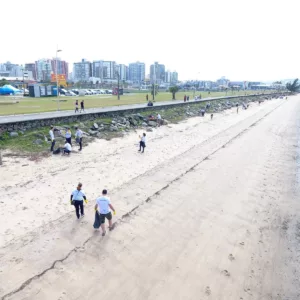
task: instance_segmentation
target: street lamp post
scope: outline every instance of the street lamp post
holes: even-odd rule
[[[23,97],[25,97],[25,80],[24,77],[25,79],[24,72],[24,67],[22,67],[23,75]]]
[[[58,49],[56,51],[56,77],[57,93],[57,108],[58,112],[60,110],[59,99],[59,95],[58,80],[58,52],[59,52],[63,51]]]

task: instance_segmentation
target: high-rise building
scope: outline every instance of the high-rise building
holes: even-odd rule
[[[106,80],[112,80],[116,78],[116,65],[115,61],[103,61],[103,79]]]
[[[118,71],[120,76],[120,80],[124,81],[128,80],[128,66],[127,66],[123,64],[119,64],[118,67]]]
[[[103,60],[99,60],[97,61],[93,61],[92,66],[92,77],[95,78],[100,78],[98,79],[103,80]]]
[[[145,63],[140,62],[136,62],[134,63],[130,63],[129,66],[128,70],[129,72],[129,80],[135,83],[139,83],[144,81],[145,79]]]
[[[34,63],[29,63],[25,64],[25,71],[32,72],[32,76],[34,80],[38,80],[37,79],[36,64]]]
[[[171,83],[176,84],[178,81],[178,74],[175,70],[174,72],[171,72]]]
[[[150,81],[153,83],[161,84],[162,83],[165,81],[165,66],[156,62],[154,64],[150,66]]]
[[[36,68],[36,79],[39,81],[50,82],[51,80],[51,75],[53,71],[52,68],[52,60],[50,59],[40,59],[35,62]]]
[[[54,74],[63,75],[67,76],[66,77],[66,81],[68,79],[69,71],[68,64],[67,62],[62,60],[59,58],[53,58],[51,61],[52,70]],[[57,71],[56,68],[56,63],[57,65]]]
[[[88,61],[84,59],[81,60],[83,61],[76,63],[74,63],[73,70],[73,77],[74,81],[78,81],[87,82],[91,76],[92,70],[91,63]]]

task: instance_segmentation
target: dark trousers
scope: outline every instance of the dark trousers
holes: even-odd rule
[[[79,146],[80,146],[79,150],[82,150],[82,138],[79,138]]]
[[[140,146],[139,151],[143,150],[141,151],[144,152],[145,144],[143,141],[140,141]]]
[[[53,152],[54,151],[55,141],[54,139],[51,144],[51,148],[50,151]]]
[[[83,200],[79,201],[81,200],[76,200],[75,199],[74,204],[76,211],[76,215],[79,220],[80,217],[79,210],[80,208],[80,212],[83,217],[84,213],[84,209]]]
[[[70,138],[66,138],[66,141],[72,146],[71,138],[72,140],[71,136]]]

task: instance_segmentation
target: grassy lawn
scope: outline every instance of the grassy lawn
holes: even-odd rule
[[[10,97],[0,96],[0,115],[5,115],[22,114],[43,112],[56,111],[58,106],[57,98],[31,98],[27,97],[18,99],[19,103],[12,103],[16,101]],[[61,101],[59,102],[60,110],[70,110],[74,109],[74,104],[76,99],[80,100],[84,98],[85,104],[85,108],[93,108],[131,104],[142,103],[146,103],[146,93],[134,93],[130,94],[126,94],[120,97],[120,102],[117,98],[117,96],[109,95],[99,95],[79,97],[60,97]],[[156,96],[155,101],[167,101],[172,99],[171,93],[161,92]],[[207,92],[197,92],[196,95],[202,94],[202,98],[209,97],[216,97],[225,96],[226,92],[211,92],[210,96]],[[193,100],[193,91],[189,92],[179,92],[175,95],[177,100],[183,100],[184,95],[189,95],[191,100]],[[228,96],[235,95],[245,95],[244,91],[236,92],[233,95],[231,91],[227,93]],[[255,92],[253,91],[247,91],[248,95]],[[149,92],[149,99],[152,98]]]

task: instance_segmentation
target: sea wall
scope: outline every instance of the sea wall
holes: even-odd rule
[[[177,102],[175,101],[171,103],[156,103],[151,107],[144,106],[137,108],[129,108],[123,107],[119,109],[103,111],[99,112],[95,111],[91,111],[87,113],[82,113],[72,114],[68,116],[61,116],[49,117],[33,119],[23,121],[21,120],[9,122],[9,121],[0,124],[0,134],[7,132],[30,130],[57,124],[63,124],[76,123],[95,120],[100,118],[124,116],[126,115],[140,113],[140,112],[158,110],[156,111],[172,109],[175,107],[185,107],[202,104],[205,106],[207,102],[211,102],[211,111],[215,112],[219,111],[220,103],[228,102],[231,103],[240,102],[238,103],[263,100],[267,99],[276,98],[283,95],[281,94],[266,94],[264,95],[234,96],[230,97],[205,99],[196,101],[192,100],[188,102]]]

